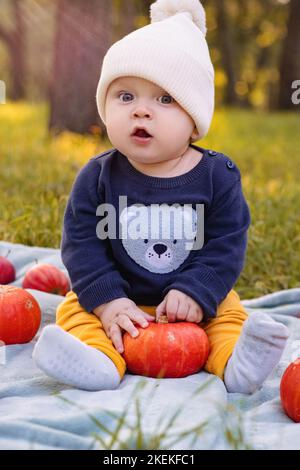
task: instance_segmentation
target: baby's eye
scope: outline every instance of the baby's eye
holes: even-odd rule
[[[162,98],[162,103],[165,104],[169,104],[174,101],[175,101],[170,95],[166,94],[164,95],[163,95],[158,99]]]
[[[121,98],[121,101],[127,102],[131,100],[130,99],[126,99],[131,96],[131,97],[134,96],[130,93],[126,92],[123,92],[119,94],[119,98]],[[124,96],[125,97],[123,101],[122,96]]]

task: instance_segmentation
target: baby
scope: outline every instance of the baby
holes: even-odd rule
[[[62,382],[86,390],[116,389],[126,372],[122,335],[126,330],[133,338],[139,334],[137,326],[145,328],[160,315],[166,315],[169,322],[184,321],[196,323],[206,331],[210,344],[210,354],[204,370],[221,377],[229,392],[252,393],[261,385],[279,361],[288,336],[287,328],[264,313],[248,316],[233,288],[242,270],[245,258],[250,215],[242,190],[240,173],[236,165],[225,155],[192,144],[207,134],[214,112],[214,72],[206,41],[205,13],[199,0],[159,0],[151,5],[151,23],[124,37],[109,49],[104,59],[97,91],[97,105],[113,148],[91,159],[77,175],[65,212],[61,249],[63,261],[69,273],[72,289],[57,310],[56,324],[44,328],[33,352],[36,364],[49,375]]]

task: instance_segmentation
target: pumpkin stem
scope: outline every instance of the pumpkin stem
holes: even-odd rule
[[[160,315],[162,316],[158,317],[157,323],[167,324],[168,323],[168,319],[167,315]]]

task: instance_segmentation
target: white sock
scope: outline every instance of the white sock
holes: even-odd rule
[[[228,392],[250,394],[260,387],[267,377],[278,363],[284,349],[289,333],[288,329],[282,324],[275,321],[268,315],[264,313],[255,312],[248,317],[243,326],[241,334],[233,351],[233,353],[227,364],[224,375],[224,382]]]
[[[80,389],[92,391],[117,388],[120,382],[120,376],[118,371],[112,360],[106,355],[100,351],[87,345],[74,336],[66,332],[60,327],[56,325],[49,325],[43,329],[41,335],[34,348],[32,356],[38,367],[48,375],[63,383],[73,386]]]

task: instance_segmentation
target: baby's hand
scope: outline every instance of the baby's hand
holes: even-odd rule
[[[139,309],[133,301],[127,298],[119,298],[95,308],[94,312],[100,319],[107,335],[112,341],[119,353],[123,353],[124,349],[122,339],[122,329],[128,332],[132,337],[136,337],[139,333],[137,328],[133,325],[136,323],[143,327],[147,327],[149,321],[154,321],[155,318]]]
[[[203,311],[199,304],[193,299],[180,291],[175,289],[171,289],[167,294],[162,302],[158,306],[156,309],[156,318],[162,315],[167,315],[169,322],[181,321],[185,321],[197,323],[201,322],[203,318]]]

